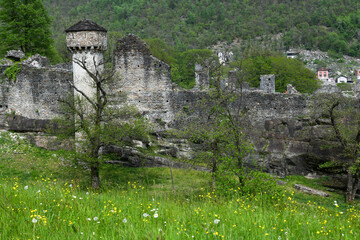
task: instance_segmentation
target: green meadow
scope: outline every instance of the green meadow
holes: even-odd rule
[[[175,189],[174,193],[169,168],[126,168],[119,165],[105,165],[101,171],[102,189],[96,193],[89,189],[89,172],[83,166],[72,164],[72,154],[65,151],[49,151],[35,147],[13,134],[0,133],[0,239],[252,239],[358,239],[360,231],[359,201],[352,205],[346,205],[342,193],[331,193],[331,197],[325,198],[307,195],[293,190],[293,184],[298,183],[321,189],[321,180],[309,180],[299,176],[290,176],[283,180],[288,182],[283,186],[277,186],[273,180],[263,181],[263,173],[249,181],[245,189],[235,188],[210,190],[211,177],[209,173],[183,169],[172,169]]]

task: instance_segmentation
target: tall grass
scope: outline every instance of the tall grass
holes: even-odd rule
[[[87,187],[85,170],[75,165],[63,165],[66,153],[50,152],[29,146],[22,142],[16,146],[17,140],[8,140],[6,148],[1,148],[0,213],[0,239],[357,239],[360,231],[359,207],[346,205],[337,195],[323,203],[321,198],[312,197],[305,201],[303,194],[295,192],[288,186],[276,193],[262,192],[255,194],[242,195],[240,189],[232,189],[226,194],[220,191],[211,192],[207,186],[210,178],[207,173],[185,170],[173,170],[177,193],[175,198],[172,192],[169,168],[142,168],[132,169],[115,166],[107,166],[102,172],[103,189],[99,192],[92,192]]]

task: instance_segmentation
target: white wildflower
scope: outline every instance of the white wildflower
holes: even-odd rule
[[[38,190],[37,193],[40,193],[41,191],[42,190]]]
[[[146,212],[145,214],[144,212],[143,217],[145,217],[145,218],[149,216]]]
[[[125,217],[122,222],[125,223],[127,223],[127,219]]]
[[[75,195],[71,196],[75,199],[77,198]]]
[[[94,217],[93,220],[96,221],[98,220],[98,217]]]
[[[27,190],[28,189],[28,185],[27,184],[24,188],[24,190]]]
[[[88,221],[91,221],[91,218],[87,218]]]
[[[221,221],[219,219],[215,219],[214,222],[214,224],[217,224]]]
[[[154,218],[158,218],[158,214],[157,211],[154,215]]]
[[[33,224],[37,223],[38,220],[34,218],[32,219],[32,223],[35,223]]]
[[[72,185],[71,183],[69,186],[70,188],[74,186]]]
[[[86,192],[86,195],[89,195],[89,192]]]

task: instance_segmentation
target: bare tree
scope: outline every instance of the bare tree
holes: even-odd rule
[[[126,96],[111,97],[110,91],[108,86],[114,81],[120,81],[114,70],[104,68],[104,62],[97,62],[94,57],[90,63],[85,58],[80,59],[75,59],[74,62],[84,70],[88,76],[86,85],[79,86],[69,81],[69,83],[74,90],[74,94],[66,98],[60,100],[62,104],[65,115],[60,120],[67,126],[74,126],[70,129],[75,132],[76,149],[78,160],[85,164],[90,168],[91,174],[91,185],[93,189],[100,189],[100,180],[99,173],[101,165],[106,156],[102,152],[103,147],[110,145],[124,146],[133,143],[128,139],[147,139],[149,126],[147,122],[140,117],[136,109],[126,104]]]

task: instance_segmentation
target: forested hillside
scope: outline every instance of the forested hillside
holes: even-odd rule
[[[308,49],[317,49],[345,54],[353,56],[360,56],[360,0],[257,0],[203,0],[199,1],[189,0],[82,0],[75,1],[68,0],[43,0],[53,20],[53,31],[56,38],[57,48],[61,49],[64,37],[63,32],[65,28],[83,18],[91,18],[112,32],[118,32],[122,34],[133,33],[138,35],[142,38],[159,38],[172,45],[177,49],[182,51],[193,48],[205,48],[219,41],[231,41],[236,38],[251,39],[257,36],[265,36],[281,33],[281,45],[287,48],[294,46],[301,46]]]

